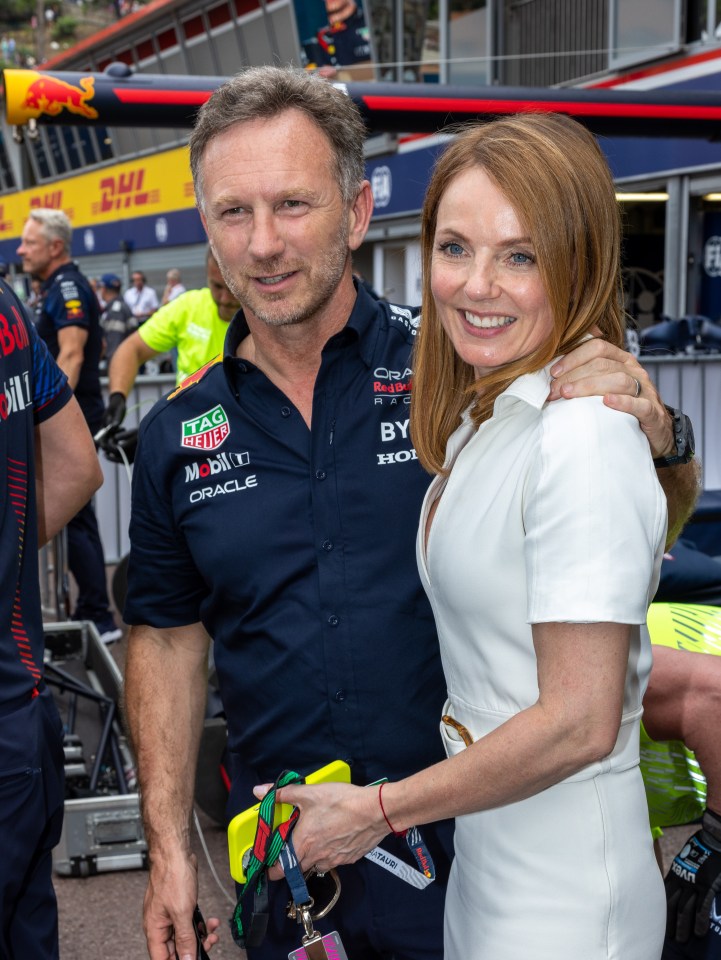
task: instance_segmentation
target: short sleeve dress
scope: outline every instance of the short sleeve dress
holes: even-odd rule
[[[518,378],[496,401],[493,416],[476,430],[467,413],[447,446],[448,478],[436,477],[424,500],[417,543],[418,568],[435,613],[448,692],[445,710],[479,739],[537,700],[538,688],[531,624],[543,622],[613,622],[633,624],[620,732],[611,755],[527,800],[457,818],[454,861],[446,901],[444,960],[659,960],[666,918],[662,878],[653,854],[645,793],[639,769],[639,723],[652,658],[645,617],[657,585],[666,529],[666,502],[655,473],[647,441],[634,417],[606,408],[600,397],[546,402],[551,377],[547,369]],[[465,748],[454,729],[441,722],[441,734],[449,757]],[[425,530],[429,508],[442,493],[425,548]]]

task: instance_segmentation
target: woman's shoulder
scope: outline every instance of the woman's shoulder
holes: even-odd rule
[[[545,404],[542,413],[542,422],[544,434],[549,442],[556,443],[562,440],[571,439],[585,449],[597,444],[605,450],[609,445],[638,446],[642,449],[648,445],[637,419],[632,415],[606,406],[600,396],[587,397],[556,400]]]

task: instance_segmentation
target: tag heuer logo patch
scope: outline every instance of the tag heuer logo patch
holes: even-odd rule
[[[227,416],[221,405],[218,405],[212,409],[191,420],[183,421],[181,425],[181,446],[205,450],[214,450],[220,447],[230,433],[230,429]]]

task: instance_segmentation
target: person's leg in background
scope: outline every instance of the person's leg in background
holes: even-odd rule
[[[104,643],[110,643],[121,638],[122,630],[117,626],[110,608],[107,587],[104,554],[92,501],[88,502],[67,525],[68,557],[68,566],[78,586],[78,599],[72,616],[74,620],[90,620],[94,622]]]

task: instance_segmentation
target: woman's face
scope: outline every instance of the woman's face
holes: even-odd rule
[[[533,246],[512,205],[481,167],[463,171],[450,183],[439,205],[431,268],[431,287],[441,322],[460,358],[473,367],[477,376],[528,355],[549,338],[553,329],[552,314],[537,265]]]

